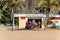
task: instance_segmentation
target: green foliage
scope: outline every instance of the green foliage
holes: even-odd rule
[[[2,11],[0,9],[0,24],[1,22],[2,18],[3,14],[2,16]]]
[[[9,10],[6,10],[2,12],[2,16],[3,15],[1,20],[1,24],[2,23],[10,22],[10,14]]]
[[[19,12],[23,13],[27,12],[25,13],[38,13],[39,9],[37,12],[35,9],[29,12],[28,8],[28,4],[27,6],[25,0],[14,0],[4,1],[4,0],[0,2],[0,5],[2,5],[2,7],[0,7],[1,11],[0,9],[0,23],[10,22],[10,19],[11,15],[10,15],[12,11],[11,10],[11,5],[15,4],[14,5],[13,7],[14,11],[13,9],[14,13],[19,13]],[[43,7],[43,6],[48,8],[48,7],[52,9],[54,8],[58,8],[56,7],[60,6],[60,0],[55,1],[57,0],[39,0],[37,4],[37,8],[42,7]],[[9,8],[7,11],[6,8]],[[26,12],[26,10],[27,10],[27,11]]]
[[[59,1],[53,0],[40,0],[38,4],[38,6],[43,6],[44,5],[48,7],[57,6],[57,2]]]
[[[41,10],[39,9],[44,7],[44,10],[47,11],[48,11],[47,8],[50,8],[51,11],[52,9],[54,14],[54,11],[57,11],[59,4],[59,2],[58,4],[59,0],[55,1],[57,0],[39,0],[38,5],[37,3],[37,8],[40,10],[36,10],[38,11]],[[46,12],[45,11],[45,13],[46,13]]]
[[[2,5],[3,6],[0,11],[0,23],[4,23],[9,22],[11,21],[10,17],[11,19],[11,5],[15,4],[14,5],[16,6],[13,6],[13,7],[14,11],[13,9],[14,13],[19,13],[19,11],[20,7],[19,9],[20,6],[18,5],[23,4],[25,3],[21,0],[19,1],[20,0],[15,1],[17,0],[7,1],[3,1],[5,0],[1,1],[0,5]],[[7,8],[8,8],[8,9],[7,10]]]
[[[19,13],[19,8],[17,7],[14,8],[14,13]]]

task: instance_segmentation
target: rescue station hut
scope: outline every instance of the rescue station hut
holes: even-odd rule
[[[15,18],[17,17],[19,22],[18,25],[19,23],[18,29],[26,28],[25,27],[27,19],[28,20],[34,20],[32,19],[36,20],[36,23],[39,19],[41,23],[41,28],[45,28],[44,27],[45,22],[44,24],[46,16],[45,14],[14,14],[13,23],[13,30],[15,30],[16,29],[15,24]]]

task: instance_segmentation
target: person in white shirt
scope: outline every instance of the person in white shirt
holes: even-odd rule
[[[36,21],[34,20],[32,20],[33,27],[35,27]]]
[[[32,20],[32,24],[34,25],[36,23],[35,20]]]

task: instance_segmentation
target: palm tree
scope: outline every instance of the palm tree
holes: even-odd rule
[[[40,0],[38,3],[38,7],[42,7],[40,6],[44,7],[43,6],[51,9],[55,7],[55,9],[58,5],[57,6],[58,1],[54,0]]]
[[[51,10],[52,9],[55,7],[53,6],[57,7],[57,3],[56,0],[40,0],[38,4],[38,7],[42,7],[40,6],[44,7],[42,6],[46,7],[46,18],[48,18],[46,21],[47,21],[45,27],[45,29],[47,25],[48,25],[49,13]]]
[[[58,8],[59,10],[58,11],[60,12],[60,0],[56,0],[58,1],[57,5],[58,3]]]
[[[24,6],[23,8],[24,2],[21,0],[10,0],[8,4],[7,6],[6,4],[6,9],[8,7],[10,10],[11,16],[10,14],[11,18],[11,21],[13,19],[14,9],[17,9],[15,8],[20,9],[17,11],[22,13],[23,11],[24,13],[24,8],[23,10]],[[21,12],[21,10],[22,10],[22,11]]]

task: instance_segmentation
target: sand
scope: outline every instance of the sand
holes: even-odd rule
[[[9,31],[4,30],[6,31],[3,30],[0,30],[0,40],[60,40],[60,30],[51,29],[49,30],[40,30],[36,31],[35,29],[35,31],[31,30],[21,30]]]

